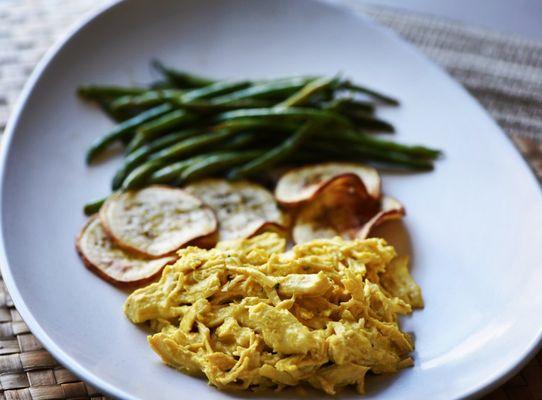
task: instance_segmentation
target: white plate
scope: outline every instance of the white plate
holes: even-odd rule
[[[191,378],[162,365],[146,344],[145,333],[124,319],[121,309],[125,294],[97,278],[83,267],[74,250],[74,237],[85,221],[80,208],[87,201],[105,194],[118,160],[90,168],[84,165],[84,153],[90,142],[109,128],[112,122],[73,95],[77,85],[85,83],[137,83],[150,81],[149,61],[153,56],[184,68],[219,77],[262,77],[304,73],[334,74],[339,72],[399,97],[404,106],[385,113],[398,127],[397,140],[436,146],[447,153],[434,172],[385,177],[385,191],[402,200],[409,213],[403,225],[392,225],[387,231],[402,236],[401,248],[412,252],[415,278],[422,285],[427,306],[404,321],[404,327],[416,334],[415,366],[394,376],[369,379],[367,396],[391,399],[449,399],[479,394],[508,376],[535,351],[541,338],[542,314],[540,247],[542,240],[542,196],[534,178],[505,135],[461,87],[397,37],[365,19],[330,5],[311,1],[219,0],[134,0],[115,5],[86,22],[47,56],[31,79],[10,122],[2,150],[1,213],[2,273],[17,307],[32,331],[60,362],[103,391],[117,397],[138,399],[204,398],[215,399],[232,396],[208,387],[205,381]],[[347,391],[343,397],[359,397]]]

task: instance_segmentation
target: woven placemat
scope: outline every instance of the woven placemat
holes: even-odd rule
[[[542,183],[542,44],[516,37],[505,36],[438,18],[378,7],[366,7],[352,1],[350,6],[377,19],[395,30],[445,68],[471,92],[490,112],[514,142],[528,161],[538,178]],[[0,132],[4,128],[9,111],[29,74],[43,53],[65,29],[85,12],[99,5],[103,0],[1,0],[0,5]],[[0,279],[0,399],[105,399],[91,387],[78,379],[55,361],[30,332],[15,308],[3,283]],[[517,376],[489,395],[487,399],[542,400],[542,353],[539,353]]]

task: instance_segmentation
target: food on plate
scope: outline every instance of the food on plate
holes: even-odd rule
[[[248,237],[266,230],[272,229],[285,231],[286,217],[278,206],[272,193],[261,185],[245,181],[234,182],[218,179],[206,179],[187,186],[185,190],[201,199],[206,204],[212,208],[218,220],[219,226],[219,240],[229,240]]]
[[[112,182],[113,190],[135,189],[159,183],[174,186],[184,185],[207,177],[224,177],[229,180],[260,178],[278,167],[312,162],[331,161],[357,162],[364,161],[401,169],[430,170],[441,151],[421,146],[406,145],[379,138],[375,133],[394,132],[393,126],[375,114],[382,105],[397,106],[399,101],[339,76],[304,76],[254,80],[217,80],[198,77],[192,80],[193,74],[167,67],[154,61],[154,66],[164,79],[147,87],[87,86],[79,88],[79,95],[86,99],[97,103],[118,123],[111,131],[96,140],[87,152],[87,162],[92,162],[113,144],[124,144],[126,148],[125,157]],[[366,181],[369,191],[376,196],[376,188]],[[371,172],[355,170],[368,179]],[[319,185],[315,184],[311,190],[318,190]],[[311,191],[304,191],[302,195],[310,195]],[[95,211],[97,204],[87,210]]]
[[[401,299],[412,306],[412,308],[423,308],[424,304],[420,287],[416,284],[408,270],[409,256],[398,256],[390,263],[387,269],[387,273],[382,275],[380,283],[390,294]]]
[[[296,217],[292,231],[292,237],[295,243],[301,243],[320,238],[332,238],[336,236],[340,236],[346,239],[363,239],[368,236],[372,228],[388,220],[401,218],[405,213],[403,206],[396,200],[388,196],[376,199],[371,196],[363,183],[358,177],[351,174],[342,174],[332,179],[316,197],[313,201],[301,207]]]
[[[164,186],[151,186],[138,191],[132,191],[118,192],[109,197],[100,210],[100,218],[107,235],[122,249],[147,257],[157,258],[169,255],[190,242],[213,234],[217,229],[217,222],[213,211],[198,198],[183,190]]]
[[[77,240],[77,249],[85,264],[102,278],[120,286],[146,284],[128,297],[123,310],[132,323],[145,323],[152,332],[147,341],[165,363],[186,373],[205,376],[212,385],[225,390],[265,390],[307,384],[330,394],[348,385],[363,393],[366,373],[391,373],[412,365],[413,339],[399,328],[398,317],[424,306],[421,291],[408,271],[408,257],[401,257],[382,239],[367,239],[373,227],[406,214],[400,202],[382,193],[380,176],[374,165],[411,170],[430,170],[441,152],[427,147],[400,144],[374,135],[395,132],[393,125],[375,115],[380,105],[397,106],[399,101],[338,76],[304,76],[262,80],[215,80],[153,63],[163,79],[147,87],[89,86],[78,89],[81,96],[96,103],[118,123],[110,132],[94,141],[86,155],[89,164],[113,144],[125,145],[125,156],[111,183],[113,194],[85,205],[84,211],[90,218]],[[274,194],[266,188],[275,185]]]
[[[303,203],[313,200],[322,191],[337,178],[348,174],[352,180],[360,179],[365,188],[369,196],[374,199],[379,199],[381,194],[381,179],[376,169],[372,167],[358,163],[328,162],[291,169],[280,178],[276,186],[275,193],[276,200],[283,205],[288,206],[297,206]]]
[[[91,216],[98,212],[105,202],[107,198],[102,198],[86,203],[83,210],[85,215],[90,216]]]
[[[198,181],[179,189],[155,185],[142,189],[115,193],[105,201],[96,201],[86,207],[93,212],[99,211],[103,228],[108,238],[124,251],[146,258],[157,258],[169,255],[181,247],[192,245],[202,248],[212,248],[219,241],[244,238],[271,231],[290,238],[290,220],[294,221],[291,236],[295,243],[301,243],[316,239],[340,236],[346,239],[364,239],[369,235],[372,228],[388,220],[401,218],[405,213],[404,207],[392,197],[382,195],[380,188],[380,176],[374,168],[358,163],[324,163],[295,168],[287,172],[279,179],[274,195],[262,185],[247,181],[232,182],[223,179],[211,178]],[[281,201],[282,209],[277,203],[275,196]],[[123,253],[119,252],[116,257],[121,257]],[[126,263],[132,262],[130,256]]]
[[[77,239],[76,245],[78,252],[84,263],[89,269],[104,279],[118,286],[127,286],[140,285],[153,280],[166,264],[175,261],[176,257],[165,257],[151,260],[142,258],[129,253],[121,249],[112,242],[106,234],[102,226],[98,217],[94,215],[87,223],[82,230]]]
[[[216,248],[209,250],[190,247],[178,251],[179,261],[165,267],[160,280],[134,292],[127,298],[124,309],[126,315],[133,323],[147,323],[153,333],[148,339],[150,345],[165,363],[186,373],[205,376],[218,389],[245,390],[278,389],[305,383],[334,395],[339,388],[352,385],[363,394],[366,373],[391,373],[412,365],[413,339],[398,326],[398,316],[412,313],[413,308],[424,306],[420,290],[408,272],[406,258],[397,257],[394,249],[381,239],[347,241],[340,238],[317,240],[298,245],[286,253],[286,240],[273,233],[267,233],[247,239],[220,242]]]
[[[377,212],[368,222],[363,225],[362,229],[358,232],[357,237],[360,238],[366,238],[369,234],[372,229],[373,228],[387,221],[401,219],[406,213],[404,206],[396,199],[390,196],[383,196],[380,202],[379,208]]]
[[[276,186],[275,195],[280,204],[294,211],[295,217],[292,232],[294,242],[301,243],[321,238],[332,238],[339,235],[345,239],[363,239],[368,236],[372,228],[388,220],[401,218],[405,213],[404,207],[396,200],[381,193],[381,179],[376,169],[359,163],[329,162],[312,165],[308,165],[291,169],[281,176]]]

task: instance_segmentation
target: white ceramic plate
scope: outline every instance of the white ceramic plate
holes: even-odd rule
[[[161,364],[146,342],[145,333],[124,319],[121,309],[125,294],[97,278],[83,267],[74,250],[74,237],[85,221],[81,211],[84,202],[106,194],[117,160],[89,169],[84,163],[84,152],[91,141],[113,125],[95,109],[73,96],[80,83],[138,83],[151,81],[149,61],[153,56],[184,68],[219,77],[263,77],[307,73],[334,74],[338,71],[400,98],[404,106],[385,112],[398,128],[397,139],[405,142],[424,143],[444,150],[446,154],[433,173],[385,177],[385,191],[402,200],[409,213],[403,224],[388,225],[387,232],[403,251],[412,252],[415,277],[423,289],[427,307],[404,321],[405,328],[416,333],[415,366],[394,376],[369,379],[367,398],[404,399],[450,399],[480,394],[507,377],[536,350],[542,333],[542,276],[540,248],[542,241],[542,196],[534,178],[503,132],[459,85],[392,34],[365,19],[330,5],[311,1],[219,0],[134,0],[118,4],[93,17],[53,50],[33,75],[10,122],[2,150],[1,211],[2,273],[17,307],[33,332],[60,362],[103,391],[117,397],[135,399],[207,398],[216,399],[232,396],[208,387],[205,381],[185,376]],[[358,398],[352,392],[345,392],[344,397]]]

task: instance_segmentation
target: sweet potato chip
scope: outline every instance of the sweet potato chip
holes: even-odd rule
[[[280,203],[285,206],[296,206],[309,201],[317,197],[329,185],[337,178],[341,176],[348,176],[361,182],[365,188],[369,196],[375,200],[380,198],[381,194],[381,179],[376,169],[362,164],[333,162],[319,164],[306,166],[292,169],[281,177],[277,184],[275,191],[275,196]]]
[[[98,217],[92,217],[83,228],[77,239],[76,246],[77,250],[85,265],[92,271],[107,281],[119,286],[133,286],[147,283],[159,274],[162,269],[166,264],[174,261],[177,257],[166,257],[158,259],[145,259],[124,251],[113,243],[105,233]]]
[[[285,231],[285,217],[278,207],[272,194],[261,185],[245,181],[235,182],[230,182],[220,179],[208,179],[189,185],[184,189],[200,198],[205,203],[212,208],[217,217],[219,225],[219,240],[229,240],[249,237],[267,231]]]
[[[314,239],[340,236],[346,239],[362,239],[367,237],[372,228],[387,220],[401,218],[404,214],[404,208],[397,200],[386,196],[381,200],[374,199],[367,191],[362,182],[350,175],[343,175],[334,179],[326,185],[325,189],[311,202],[302,208],[297,216],[292,235],[295,243],[303,243]]]
[[[163,186],[154,185],[141,190],[123,192],[112,195],[100,209],[100,218],[106,232],[117,245],[125,250],[148,257],[156,258],[171,254],[186,244],[213,234],[217,228],[217,221],[213,211],[198,198],[184,190]]]

